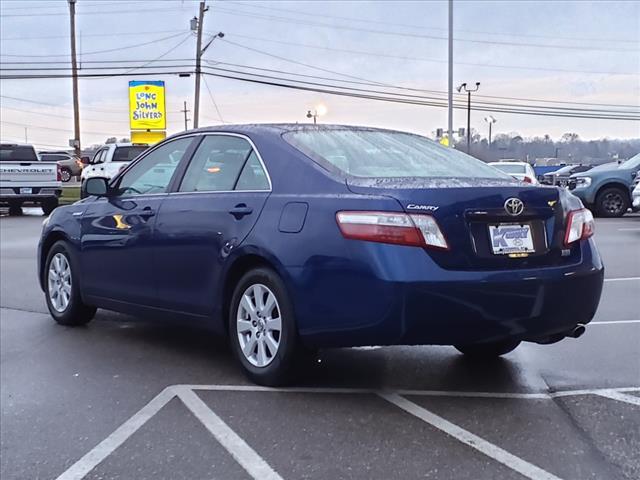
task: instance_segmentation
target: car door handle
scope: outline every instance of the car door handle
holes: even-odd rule
[[[234,216],[237,220],[239,220],[243,217],[252,213],[253,209],[245,204],[243,203],[237,205],[229,211],[230,214]]]
[[[146,208],[145,206],[140,214],[140,216],[147,218],[152,217],[155,215],[155,211],[150,207],[147,206]]]

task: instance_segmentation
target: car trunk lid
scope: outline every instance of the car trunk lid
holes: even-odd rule
[[[564,213],[557,188],[527,186],[514,181],[503,179],[418,178],[384,179],[349,178],[347,182],[349,189],[356,194],[389,196],[398,201],[404,211],[411,214],[429,214],[435,218],[449,245],[449,251],[428,250],[430,256],[443,268],[463,270],[486,269],[498,269],[518,267],[527,268],[557,265],[566,261],[567,253],[563,253]],[[523,204],[523,210],[517,214],[507,212],[506,204],[509,199],[519,199]],[[528,251],[526,253],[510,251],[518,235],[527,233],[521,242]],[[500,247],[505,236],[510,237],[508,249]]]

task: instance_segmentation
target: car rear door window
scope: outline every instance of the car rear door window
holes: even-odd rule
[[[118,181],[117,188],[118,194],[128,196],[163,193],[167,192],[174,173],[185,152],[192,141],[194,137],[184,137],[162,144],[156,148],[129,168]]]
[[[268,190],[269,186],[267,176],[257,155],[253,150],[252,146],[245,138],[227,135],[206,135],[194,155],[186,172],[179,190],[183,192],[206,192],[244,190]]]

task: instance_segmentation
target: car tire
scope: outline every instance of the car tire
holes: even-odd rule
[[[620,217],[624,215],[629,207],[628,193],[617,187],[611,187],[603,189],[597,196],[595,206],[596,214],[601,217]]]
[[[266,268],[257,268],[246,273],[237,284],[232,295],[228,323],[228,330],[231,347],[248,378],[258,384],[268,386],[282,386],[294,380],[306,353],[299,339],[292,303],[283,281],[273,270]]]
[[[22,202],[11,202],[9,205],[9,215],[12,216],[19,216],[23,214],[22,206]]]
[[[55,243],[48,252],[45,264],[43,281],[47,306],[51,315],[57,323],[67,326],[77,326],[86,324],[95,316],[96,308],[85,304],[82,300],[79,285],[79,276],[77,268],[77,263],[70,247],[65,241],[60,240]]]
[[[41,207],[44,214],[45,215],[49,215],[58,207],[59,203],[59,202],[57,198],[52,198],[54,199],[47,199],[42,202]]]
[[[463,345],[455,345],[455,348],[462,353],[467,356],[475,358],[482,358],[486,359],[495,358],[506,354],[514,350],[521,342],[517,340],[504,340],[504,341]]]
[[[70,169],[66,168],[61,168],[60,173],[60,177],[62,182],[68,182],[70,181],[72,177],[72,173]]]

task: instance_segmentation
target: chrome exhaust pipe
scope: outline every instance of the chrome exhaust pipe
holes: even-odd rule
[[[574,327],[574,328],[567,336],[574,338],[578,338],[584,334],[586,330],[586,328],[584,324],[579,324]]]

